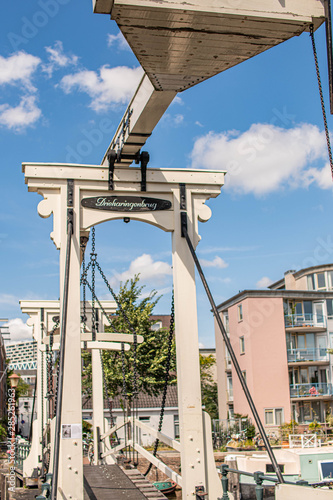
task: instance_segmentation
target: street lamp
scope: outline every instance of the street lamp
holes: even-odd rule
[[[10,419],[11,423],[11,442],[10,457],[10,461],[14,466],[15,460],[15,419],[16,397],[15,399],[16,393],[16,389],[18,385],[20,378],[17,374],[13,373],[9,378],[11,388],[12,392],[10,396],[11,396],[11,403],[9,407],[11,411],[8,413],[12,414],[12,418]]]

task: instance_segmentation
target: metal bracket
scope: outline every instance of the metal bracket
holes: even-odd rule
[[[74,205],[74,180],[72,179],[68,179],[67,182],[67,207],[73,207]]]
[[[109,187],[108,185],[109,190],[113,190],[114,188],[114,168],[115,162],[117,158],[117,154],[115,150],[111,150],[108,154],[107,156],[109,167],[109,174],[108,179]]]
[[[179,184],[180,190],[180,210],[186,210],[186,187],[185,183],[181,183]]]
[[[180,211],[181,219],[181,237],[185,237],[187,233],[187,212],[182,211],[181,213]]]
[[[150,157],[149,158],[149,153],[145,151],[142,151],[140,155],[141,178],[141,191],[146,191],[146,175],[147,167]]]
[[[73,208],[68,208],[67,211],[67,232],[68,234],[69,226],[71,227],[71,232],[73,232],[74,216],[74,212]]]
[[[209,493],[205,492],[205,489],[203,485],[201,486],[196,486],[195,489],[196,500],[205,500],[205,497],[209,495],[207,494]]]

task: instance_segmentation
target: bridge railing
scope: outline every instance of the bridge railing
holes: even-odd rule
[[[275,477],[265,475],[264,473],[260,471],[252,473],[235,469],[230,468],[229,466],[224,464],[219,468],[222,476],[221,480],[222,484],[223,493],[222,500],[225,500],[229,499],[228,492],[228,474],[232,473],[253,478],[256,485],[255,490],[256,500],[263,500],[264,496],[264,488],[262,485],[263,481],[268,481],[274,484],[279,484],[279,480]],[[308,482],[303,480],[300,480],[295,482],[284,481],[285,484],[296,486],[305,486],[312,487]],[[309,498],[305,491],[304,498]]]
[[[42,484],[41,489],[42,490],[40,495],[36,497],[36,500],[46,500],[51,498],[52,482],[53,475],[52,473],[48,473],[47,475],[46,473],[46,479],[45,483]]]
[[[29,443],[16,443],[15,450],[15,464],[18,469],[22,470],[23,468],[23,462],[29,454],[31,446],[31,444]]]
[[[139,435],[136,429],[140,429],[150,434],[155,438],[179,452],[181,451],[180,442],[151,427],[139,420],[132,417],[120,424],[112,427],[100,437],[100,441],[103,441],[108,451],[100,453],[101,460],[111,455],[114,459],[116,453],[129,446],[133,448],[145,458],[180,486],[182,486],[182,477],[170,468],[160,460],[138,443],[136,441],[133,437]],[[106,439],[124,426],[131,426],[131,432],[132,438],[111,448],[108,447]]]

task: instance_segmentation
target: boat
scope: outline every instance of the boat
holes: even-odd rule
[[[315,446],[317,447],[305,448],[274,449],[274,453],[284,479],[289,482],[295,483],[301,480],[305,481],[312,485],[329,487],[333,481],[333,446]],[[267,477],[276,478],[270,459],[267,452],[256,452],[249,455],[242,454],[235,450],[234,454],[230,454],[225,457],[225,463],[232,469],[237,469],[249,473],[260,471]],[[234,491],[238,490],[243,500],[249,500],[255,498],[255,483],[254,478],[244,475],[235,474],[231,481],[234,485]],[[272,482],[264,480],[262,484],[264,488],[265,499],[270,500],[275,500],[275,488]]]
[[[162,493],[168,495],[166,494],[170,494],[174,493],[177,486],[177,484],[173,481],[158,481],[153,483],[153,485]]]

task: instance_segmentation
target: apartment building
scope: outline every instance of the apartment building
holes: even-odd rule
[[[332,373],[333,355],[329,353],[333,345],[333,263],[308,268],[297,271],[290,270],[285,273],[284,278],[273,284],[266,290],[244,290],[218,306],[224,324],[239,363],[242,372],[262,420],[268,431],[292,419],[301,424],[307,424],[315,420],[325,422],[327,412],[333,412]],[[220,332],[216,326],[216,348],[219,406],[220,419],[232,418],[235,413],[251,415],[248,405]]]
[[[28,384],[29,388],[26,394],[21,396],[18,401],[18,432],[24,437],[29,437],[30,433],[31,420],[33,419],[32,411],[35,387],[35,382],[37,374],[37,343],[34,339],[30,341],[20,342],[5,345],[5,348],[10,370],[14,370],[15,373],[20,376],[23,381]]]

